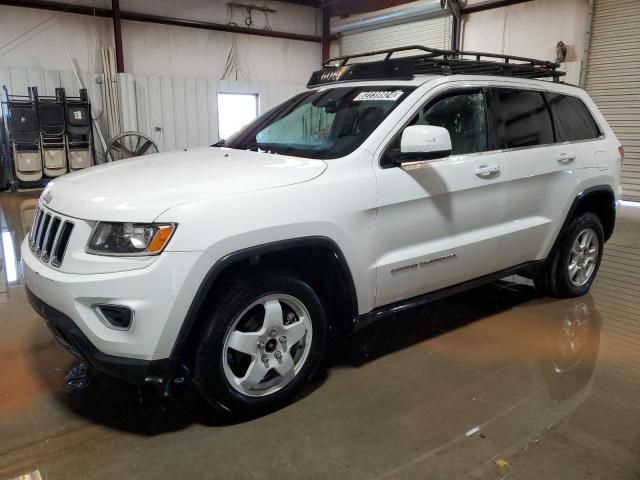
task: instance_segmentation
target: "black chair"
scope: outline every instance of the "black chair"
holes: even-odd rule
[[[65,120],[66,138],[67,156],[70,171],[86,168],[93,165],[93,144],[91,114],[91,110],[86,89],[80,89],[80,97],[73,98],[69,97],[65,97]]]
[[[31,89],[28,96],[9,95],[4,86],[7,109],[8,138],[13,157],[13,162],[16,178],[23,182],[32,182],[40,180],[43,175],[40,134],[38,124],[38,114],[36,104]]]
[[[37,91],[34,91],[34,95],[37,101],[38,115],[42,154],[44,175],[48,177],[56,177],[67,173],[67,160],[65,136],[64,88],[57,88],[55,97],[42,97],[37,95]]]

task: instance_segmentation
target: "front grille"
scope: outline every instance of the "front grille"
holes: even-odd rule
[[[45,211],[42,207],[37,207],[34,217],[33,223],[28,237],[31,250],[45,263],[49,263],[55,267],[59,267],[62,263],[74,224],[70,221],[61,218],[52,213]]]

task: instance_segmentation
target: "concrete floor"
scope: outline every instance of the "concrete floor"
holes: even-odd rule
[[[0,194],[0,223],[3,241],[0,282],[0,479],[11,479],[26,474],[45,479],[127,479],[131,478],[368,479],[640,479],[640,318],[638,313],[640,293],[640,208],[622,207],[615,236],[607,245],[605,257],[592,292],[582,298],[560,301],[538,297],[530,284],[511,279],[439,302],[370,327],[335,347],[329,368],[297,403],[266,417],[235,424],[213,416],[185,389],[176,401],[163,406],[141,399],[137,388],[89,372],[54,341],[41,320],[27,304],[22,284],[14,278],[10,236],[17,255],[34,203],[35,194]]]

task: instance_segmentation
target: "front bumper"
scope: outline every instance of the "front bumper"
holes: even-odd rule
[[[148,383],[151,376],[157,376],[156,366],[161,366],[173,356],[176,339],[193,298],[209,266],[202,252],[165,252],[144,268],[114,272],[89,274],[67,273],[45,263],[33,254],[26,240],[22,247],[23,275],[32,305],[46,319],[55,336],[67,349],[84,358],[96,369],[134,383]],[[113,329],[93,308],[98,304],[120,305],[129,308],[134,314],[133,322],[128,330]],[[153,382],[164,380],[156,378]]]
[[[54,336],[63,347],[76,356],[84,360],[91,366],[99,371],[134,384],[155,383],[162,383],[169,363],[168,359],[150,361],[111,355],[106,354],[98,350],[69,317],[44,302],[32,293],[27,286],[26,291],[29,303],[45,320],[47,325]]]

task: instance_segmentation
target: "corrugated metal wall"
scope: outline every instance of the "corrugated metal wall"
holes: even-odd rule
[[[166,151],[208,145],[218,141],[218,125],[217,94],[230,92],[255,93],[259,95],[260,112],[264,112],[305,89],[305,85],[291,84],[272,84],[268,83],[172,77],[163,77],[121,74],[119,79],[123,83],[131,82],[135,93],[135,102],[122,103],[126,105],[123,112],[124,125],[127,130],[138,130],[148,135],[158,143],[160,151]]]
[[[626,198],[640,201],[640,16],[640,0],[597,0],[595,4],[587,69],[586,88],[608,121],[625,148],[625,157],[622,173],[622,182]]]
[[[261,113],[307,88],[301,84],[254,82],[136,75],[119,73],[122,110],[121,116],[123,130],[137,130],[149,135],[158,145],[160,152],[209,145],[218,141],[217,93],[222,92],[258,93]],[[69,71],[52,71],[7,67],[0,67],[0,87],[5,84],[11,94],[26,95],[28,87],[37,86],[40,95],[54,95],[56,87],[64,87],[67,94],[77,96],[78,89],[73,73]],[[106,112],[103,108],[104,95],[103,88],[103,74],[81,74],[82,83],[87,86],[92,105],[93,115],[97,120],[108,142],[110,134],[107,130]],[[99,154],[100,148],[96,138],[96,149]]]
[[[341,37],[340,41],[341,55],[354,54],[383,49],[400,47],[410,45],[418,45],[436,48],[450,48],[451,26],[451,17],[447,15],[439,18],[410,22],[356,33],[346,34]]]

